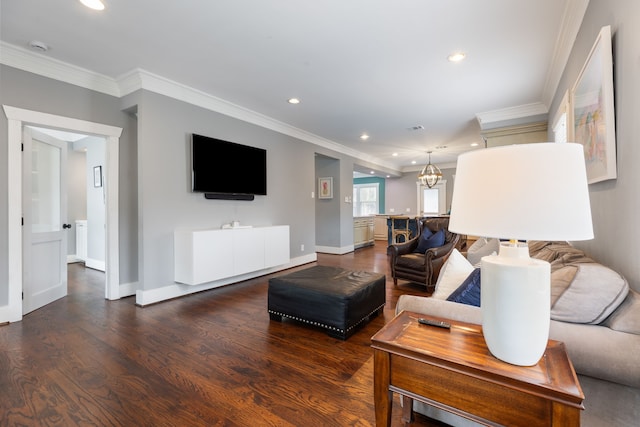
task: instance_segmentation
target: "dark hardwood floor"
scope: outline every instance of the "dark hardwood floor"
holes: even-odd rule
[[[291,321],[271,322],[267,312],[267,276],[142,308],[135,305],[134,297],[113,301],[104,300],[104,275],[79,264],[69,265],[69,295],[25,316],[22,321],[0,327],[0,426],[371,426],[375,424],[373,397],[373,361],[369,338],[392,318],[398,296],[404,293],[427,295],[424,287],[404,282],[395,289],[388,273],[385,242],[376,242],[375,247],[364,248],[343,256],[318,254],[318,264],[386,273],[387,279],[387,302],[383,315],[373,319],[345,342],[331,338],[323,330]],[[393,426],[402,426],[399,402],[396,395],[393,416]],[[419,416],[414,426],[440,425]]]

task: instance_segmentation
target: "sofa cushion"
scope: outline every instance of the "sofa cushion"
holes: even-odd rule
[[[495,253],[499,252],[499,248],[500,242],[498,238],[492,238],[488,239],[483,237],[475,241],[469,248],[467,252],[467,258],[471,264],[476,265],[480,262],[482,257],[491,255]]]
[[[454,291],[458,288],[471,273],[474,269],[473,265],[456,249],[454,248],[442,268],[438,277],[432,297],[435,298],[444,300]]]
[[[603,324],[614,330],[622,332],[640,335],[640,294],[632,290],[630,290],[628,295],[622,303],[611,315]]]
[[[443,246],[445,242],[445,234],[443,229],[441,229],[436,232],[432,234],[428,228],[425,228],[425,230],[422,234],[419,239],[418,245],[414,252],[423,254],[429,249]]]
[[[446,300],[464,304],[480,307],[481,303],[481,268],[475,268],[459,287],[448,296]]]
[[[595,261],[587,256],[583,251],[572,246],[567,242],[535,241],[529,241],[528,244],[530,255],[533,258],[539,259],[550,263],[552,272],[569,264],[586,263],[594,263]]]
[[[598,324],[602,322],[622,303],[629,291],[628,283],[622,276],[607,267],[597,263],[582,263],[574,265],[567,265],[551,273],[551,319],[556,320],[575,323]]]

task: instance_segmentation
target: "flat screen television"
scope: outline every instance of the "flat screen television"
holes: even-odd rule
[[[192,191],[204,193],[207,198],[224,199],[238,199],[253,200],[253,195],[267,195],[267,161],[266,150],[236,143],[196,134],[192,134],[191,143]]]

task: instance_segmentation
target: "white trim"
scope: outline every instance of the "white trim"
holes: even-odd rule
[[[523,105],[485,112],[477,113],[476,117],[482,129],[484,129],[489,125],[493,123],[524,118],[525,117],[533,117],[548,114],[548,107],[541,103],[532,103]]]
[[[121,297],[119,292],[120,286],[119,267],[119,136],[123,129],[119,129],[118,135],[109,135],[106,139],[106,157],[105,161],[106,171],[106,199],[108,202],[105,207],[107,220],[106,235],[105,279],[107,284],[105,288],[105,298],[109,300],[115,300]]]
[[[102,74],[48,57],[2,41],[0,41],[0,49],[2,53],[0,60],[1,63],[18,69],[99,92],[114,96],[120,96],[120,90],[116,81],[110,77]]]
[[[442,215],[446,214],[447,210],[446,201],[446,188],[447,180],[441,180],[434,186],[430,189],[438,189],[438,205],[439,211],[436,215]],[[418,216],[422,216],[431,215],[435,213],[426,213],[422,211],[423,206],[424,202],[423,200],[424,190],[428,188],[428,186],[424,185],[419,181],[416,181],[417,201],[417,208]]]
[[[104,272],[106,272],[106,262],[101,260],[91,259],[93,258],[87,258],[85,261],[85,267]],[[108,298],[108,296],[105,297]]]
[[[3,105],[3,109],[8,120],[8,240],[9,306],[0,307],[0,323],[18,321],[22,319],[22,240],[21,212],[22,208],[22,162],[21,157],[22,127],[26,124],[70,130],[86,134],[104,136],[107,140],[107,156],[106,169],[110,189],[107,193],[107,214],[106,221],[108,234],[107,243],[107,254],[116,254],[115,261],[107,257],[107,267],[106,292],[115,299],[119,297],[119,268],[117,260],[118,246],[118,172],[118,146],[122,128],[106,125]]]
[[[196,285],[189,285],[174,283],[163,287],[146,290],[137,290],[135,294],[136,296],[136,305],[145,306],[171,299],[232,284],[273,273],[316,261],[318,255],[314,253],[290,260],[287,264],[241,275],[212,282]]]
[[[118,80],[122,97],[137,90],[142,89],[159,94],[256,125],[286,135],[309,142],[316,145],[369,162],[397,171],[396,166],[376,158],[366,153],[351,149],[335,142],[290,125],[267,116],[196,89],[141,69],[135,69],[121,76]]]
[[[573,111],[572,107],[570,103],[569,89],[564,94],[562,99],[555,113],[553,120],[551,129],[554,137],[553,139],[557,142],[556,136],[557,128],[559,122],[564,116],[565,120],[565,142],[569,141],[573,141]]]
[[[316,245],[316,252],[323,253],[341,255],[355,251],[355,245],[351,244],[343,247],[321,246]]]
[[[358,151],[267,116],[232,103],[199,90],[138,68],[123,74],[115,79],[95,72],[53,59],[5,42],[0,42],[1,55],[0,63],[19,69],[113,96],[121,97],[141,89],[156,93],[253,124],[311,143],[315,145],[369,162],[376,166],[389,169],[390,173],[401,174],[400,170],[394,165],[363,152]]]
[[[119,288],[119,296],[120,298],[137,295],[136,294],[138,288],[139,290],[139,282],[129,282],[131,283],[121,284]]]
[[[574,44],[588,6],[590,0],[568,0],[565,5],[565,8],[561,22],[561,26],[551,62],[545,82],[542,94],[542,102],[547,105],[551,105]]]

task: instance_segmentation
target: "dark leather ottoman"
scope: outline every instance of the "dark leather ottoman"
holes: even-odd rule
[[[380,313],[385,305],[385,275],[363,271],[350,271],[338,267],[322,266],[315,266],[309,268],[269,279],[268,296],[268,311],[271,319],[280,321],[285,317],[327,329],[329,335],[344,340],[353,334],[355,327]]]

